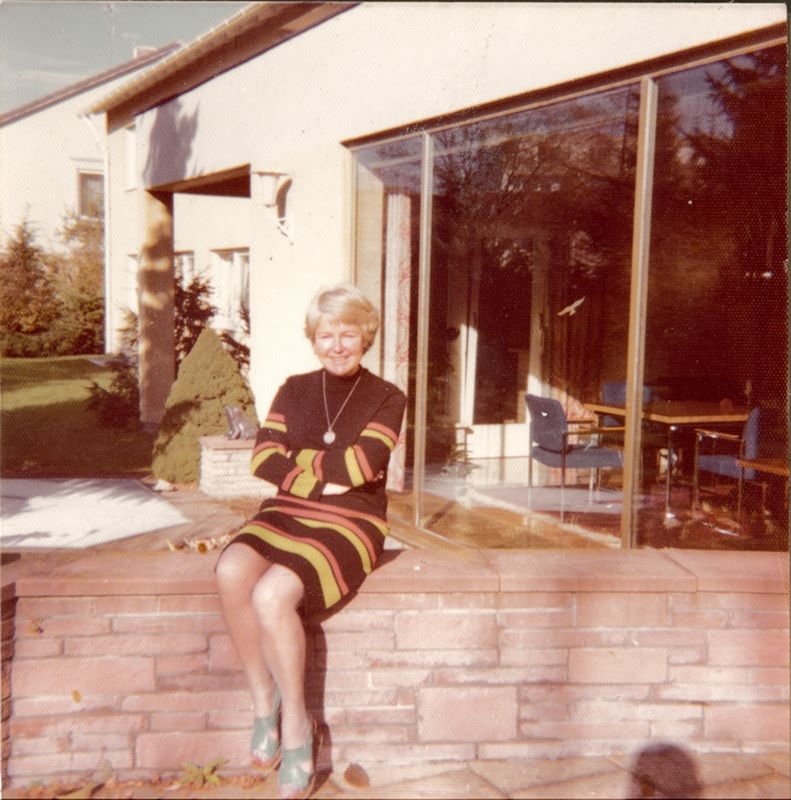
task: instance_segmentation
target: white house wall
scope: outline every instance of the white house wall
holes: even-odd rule
[[[309,347],[300,337],[304,310],[317,286],[351,277],[350,190],[351,160],[343,141],[589,75],[785,21],[784,4],[726,4],[390,3],[374,2],[351,9],[138,118],[139,163],[149,187],[250,163],[253,170],[285,172],[293,178],[286,202],[292,226],[291,241],[276,229],[273,209],[248,203],[249,212],[234,219],[249,224],[253,359],[251,377],[260,415],[287,374],[316,366]],[[229,222],[213,218],[209,207],[176,207],[176,246],[191,249],[189,242],[209,230],[212,248],[220,245]],[[159,131],[183,137],[153,159],[148,135],[159,123]]]
[[[103,131],[101,121],[93,128],[93,122],[81,117],[80,113],[91,99],[97,99],[108,89],[104,87],[85,93],[6,124],[0,128],[0,231],[3,239],[14,236],[17,227],[23,220],[27,220],[38,244],[48,250],[63,250],[63,244],[59,236],[65,216],[79,209],[79,171],[104,173]]]

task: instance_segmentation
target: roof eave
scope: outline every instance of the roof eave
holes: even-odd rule
[[[88,113],[107,112],[109,130],[129,123],[136,115],[190,90],[256,56],[357,5],[357,2],[267,2],[252,4],[193,42],[181,48],[88,109]]]

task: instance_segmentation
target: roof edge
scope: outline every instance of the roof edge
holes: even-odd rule
[[[359,4],[359,2],[256,2],[239,11],[222,23],[170,55],[89,108],[88,113],[106,112],[114,127],[130,121],[136,115],[189,90],[237,66]]]
[[[183,46],[180,42],[173,42],[162,47],[147,52],[128,61],[95,74],[75,83],[0,114],[0,126],[13,122],[69,99],[91,89],[138,70],[149,67]]]

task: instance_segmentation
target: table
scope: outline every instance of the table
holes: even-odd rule
[[[673,517],[670,501],[673,457],[673,432],[680,427],[719,424],[734,424],[746,422],[749,415],[749,408],[710,401],[686,400],[668,400],[642,403],[642,419],[659,423],[668,426],[668,464],[665,494],[665,517]],[[598,415],[626,416],[626,406],[622,403],[584,403],[584,408]]]

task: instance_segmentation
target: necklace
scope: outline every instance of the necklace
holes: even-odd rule
[[[327,421],[327,430],[323,436],[324,443],[329,446],[333,444],[336,438],[336,434],[333,430],[333,427],[350,398],[362,376],[362,370],[360,374],[351,389],[334,418],[330,422],[330,417],[328,408],[326,392],[326,372],[322,372],[322,383],[324,404]]]

